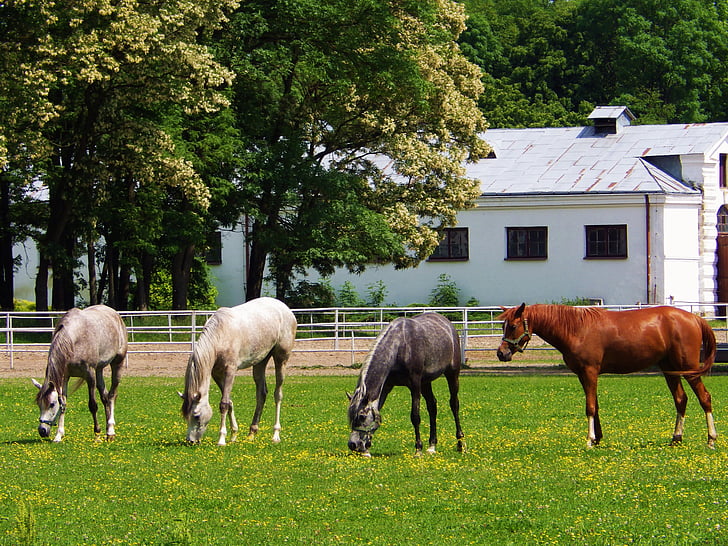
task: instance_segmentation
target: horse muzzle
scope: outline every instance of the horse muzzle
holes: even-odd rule
[[[348,444],[349,450],[363,454],[367,454],[371,445],[371,436],[357,431],[352,431]]]
[[[498,358],[501,362],[508,362],[512,360],[513,353],[510,348],[508,343],[504,342],[497,350],[497,354]]]
[[[38,432],[41,438],[46,438],[50,436],[50,430],[51,430],[49,425],[43,423],[38,426]]]

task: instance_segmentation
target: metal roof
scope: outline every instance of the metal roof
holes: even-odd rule
[[[700,154],[706,156],[728,137],[728,123],[643,125],[621,127],[617,134],[596,133],[593,127],[518,129],[490,129],[481,137],[493,147],[495,158],[485,159],[467,166],[467,175],[480,180],[482,194],[567,193],[697,193],[693,183],[699,181],[681,180],[679,174],[674,176],[650,163],[649,158]]]

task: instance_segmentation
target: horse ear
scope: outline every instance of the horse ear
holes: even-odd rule
[[[42,387],[42,383],[41,385],[38,381],[33,378],[31,378],[32,384],[37,388],[40,390]]]
[[[353,396],[347,391],[346,390],[346,395],[349,401],[351,401],[353,398]]]
[[[185,399],[185,395],[181,392],[177,391],[177,395],[178,394],[180,398],[184,400]]]
[[[524,301],[518,308],[515,314],[516,317],[520,317],[525,309],[526,305]]]

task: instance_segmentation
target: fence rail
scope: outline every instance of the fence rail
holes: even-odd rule
[[[494,341],[502,335],[501,323],[495,319],[502,310],[501,306],[477,307],[380,307],[293,309],[299,324],[297,341],[320,342],[311,344],[300,343],[296,350],[307,352],[367,352],[376,336],[386,324],[398,317],[415,315],[427,311],[441,312],[451,320],[460,334],[464,354],[471,350],[482,350],[482,339]],[[210,310],[193,310],[189,311],[125,311],[120,313],[128,329],[129,341],[129,353],[191,353],[206,320],[215,312]],[[0,317],[0,350],[9,355],[12,369],[14,355],[18,353],[47,352],[54,329],[63,312],[1,312]],[[715,304],[680,303],[680,307],[716,320],[713,324],[719,342],[728,342],[725,312],[727,305]],[[602,306],[616,310],[633,309],[644,305]]]

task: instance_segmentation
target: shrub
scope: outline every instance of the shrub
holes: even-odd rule
[[[438,278],[438,285],[431,291],[428,305],[435,307],[454,307],[459,306],[459,290],[454,282],[448,274],[441,274]]]

